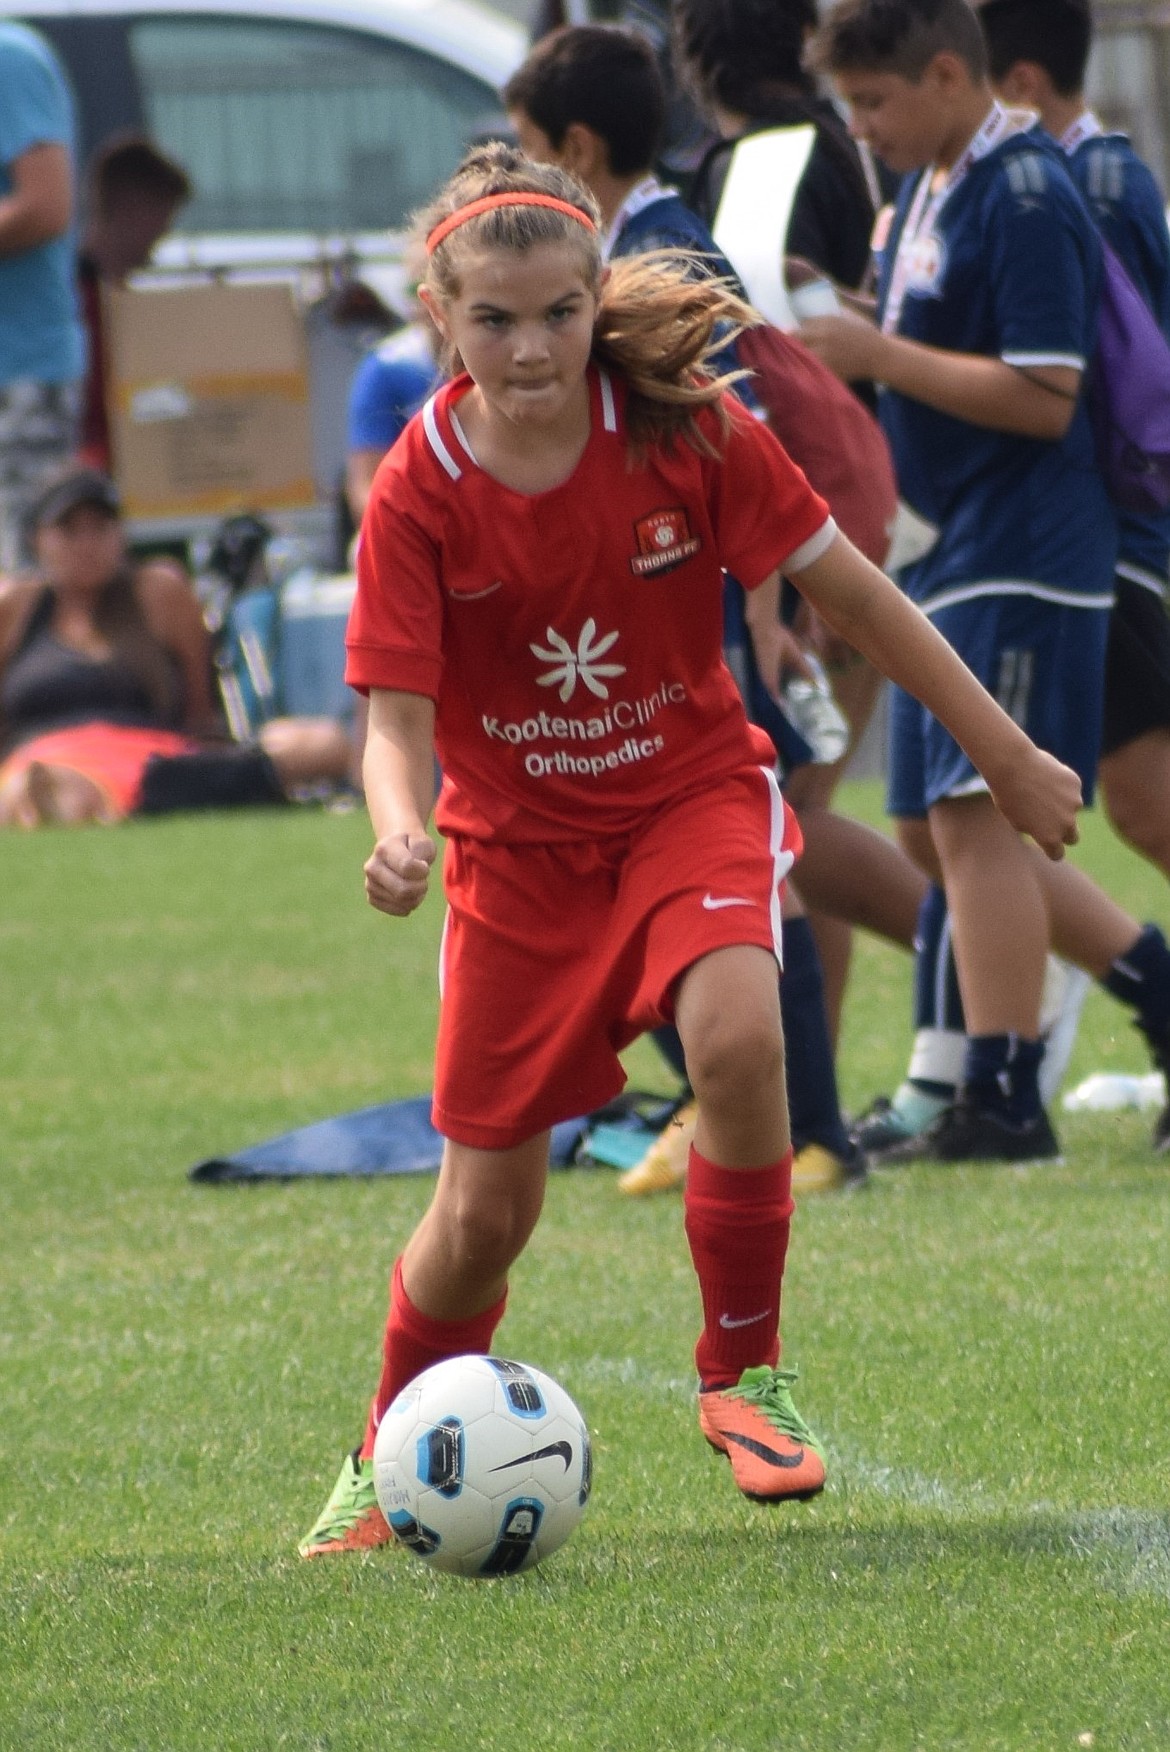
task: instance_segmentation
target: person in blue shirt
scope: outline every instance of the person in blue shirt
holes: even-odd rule
[[[64,73],[46,41],[20,24],[0,20],[0,570],[14,570],[31,558],[26,529],[27,515],[45,480],[68,459],[75,438],[80,382],[84,369],[84,338],[77,310],[71,231],[74,195],[74,119],[72,101]]]
[[[359,364],[351,385],[348,407],[346,493],[354,523],[360,526],[375,471],[416,411],[420,409],[441,379],[436,358],[437,336],[428,317],[421,311],[417,317],[373,348]]]
[[[1116,523],[1096,462],[1080,384],[1094,345],[1101,266],[1100,240],[1055,143],[1027,116],[1007,111],[994,99],[979,21],[965,0],[839,0],[817,39],[816,56],[850,107],[852,127],[890,167],[906,174],[880,255],[875,321],[856,313],[817,318],[801,332],[843,378],[871,378],[882,385],[881,411],[906,501],[938,532],[928,553],[903,573],[902,584],[1006,709],[1046,748],[1075,769],[1091,798],[1099,751],[1104,664],[1117,551]],[[1049,946],[1100,979],[1133,1008],[1157,1058],[1170,1055],[1170,949],[1069,865],[1051,871],[999,815],[977,776],[939,724],[898,692],[891,713],[890,807],[904,844],[945,889],[968,1030],[959,1093],[927,1132],[926,1150],[944,1161],[1049,1158],[1059,1149],[1039,1092],[1041,995]]]

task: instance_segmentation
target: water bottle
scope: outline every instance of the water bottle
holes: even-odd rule
[[[816,317],[840,314],[843,308],[835,286],[826,277],[816,277],[789,291],[790,306],[799,325]]]
[[[1064,1110],[1072,1112],[1105,1112],[1160,1107],[1166,1099],[1165,1083],[1161,1072],[1153,1072],[1142,1075],[1107,1073],[1093,1073],[1064,1097],[1062,1103]]]
[[[786,684],[782,693],[784,708],[791,721],[810,746],[815,764],[833,764],[846,752],[850,737],[850,726],[835,699],[823,668],[816,658],[804,653],[810,676],[798,675]]]

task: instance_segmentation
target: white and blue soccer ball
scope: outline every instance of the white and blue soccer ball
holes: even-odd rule
[[[373,1458],[378,1503],[397,1539],[433,1568],[462,1576],[497,1576],[529,1569],[563,1545],[583,1515],[591,1487],[591,1445],[583,1415],[561,1385],[533,1366],[492,1356],[468,1355],[445,1360],[422,1373],[390,1404],[378,1427]]]

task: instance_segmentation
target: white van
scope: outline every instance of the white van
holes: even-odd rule
[[[498,90],[525,53],[525,35],[514,21],[472,0],[154,0],[141,5],[116,0],[29,0],[11,12],[49,38],[67,67],[78,102],[81,164],[114,132],[145,132],[188,172],[195,195],[155,253],[153,276],[296,279],[308,314],[315,474],[321,505],[312,542],[320,546],[342,465],[347,381],[368,335],[329,322],[329,294],[348,278],[360,277],[392,306],[401,291],[402,225],[412,209],[425,202],[455,166],[469,142],[502,126]]]

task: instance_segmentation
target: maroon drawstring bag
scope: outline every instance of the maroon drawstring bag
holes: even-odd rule
[[[825,498],[840,529],[876,565],[884,564],[897,505],[897,490],[887,441],[880,425],[856,397],[797,337],[763,322],[737,336],[736,351],[740,364],[752,373],[751,389],[764,411],[768,427],[805,474],[813,488]]]

